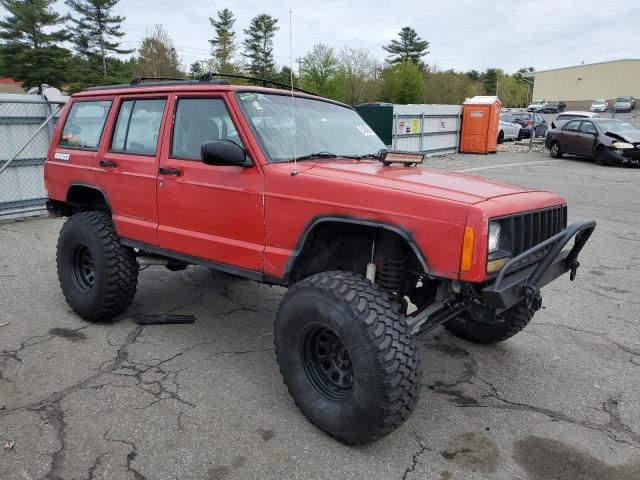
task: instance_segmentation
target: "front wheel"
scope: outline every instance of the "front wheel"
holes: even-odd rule
[[[459,338],[476,343],[485,344],[497,343],[508,339],[520,332],[530,321],[535,313],[532,309],[521,303],[497,315],[497,323],[487,323],[474,320],[468,311],[451,320],[445,324],[446,329]]]
[[[284,382],[296,404],[311,422],[335,438],[347,444],[365,444],[379,439],[401,425],[411,414],[419,398],[421,376],[418,353],[413,340],[404,327],[399,309],[391,303],[387,294],[360,275],[342,272],[326,272],[311,276],[295,285],[288,291],[281,303],[275,322],[274,344],[277,358]]]
[[[64,297],[71,308],[84,319],[93,321],[109,319],[125,311],[130,305],[135,294],[139,269],[133,250],[122,245],[119,240],[109,215],[102,212],[82,212],[69,217],[62,228],[59,237],[56,256],[59,281]]]
[[[594,160],[597,165],[601,165],[602,166],[607,165],[607,162],[605,158],[606,153],[605,155],[604,146],[603,148],[602,146],[597,148],[594,154]]]
[[[500,131],[498,136],[497,141],[498,144],[502,144],[504,141],[504,132],[502,131]]]

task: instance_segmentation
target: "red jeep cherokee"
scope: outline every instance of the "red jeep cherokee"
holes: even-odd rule
[[[73,96],[58,121],[44,170],[51,214],[69,217],[61,230],[57,250],[58,275],[64,296],[74,311],[87,320],[111,318],[127,310],[135,294],[139,265],[153,263],[177,270],[194,263],[265,283],[288,286],[275,320],[274,346],[284,381],[297,405],[314,424],[344,443],[359,444],[377,440],[407,420],[420,396],[421,375],[414,337],[443,324],[455,335],[473,342],[490,343],[506,340],[525,327],[541,304],[540,288],[569,270],[575,276],[578,254],[596,225],[592,220],[567,226],[567,209],[564,199],[554,194],[465,175],[394,162],[405,157],[384,150],[385,146],[351,107],[308,94],[205,80],[176,82],[158,81],[89,89]]]

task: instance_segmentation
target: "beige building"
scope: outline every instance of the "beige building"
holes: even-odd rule
[[[562,101],[566,103],[568,108],[583,108],[590,105],[591,101],[604,98],[611,101],[619,96],[633,96],[640,99],[640,59],[622,59],[612,61],[539,71],[524,74],[524,77],[534,81],[533,98],[551,101]]]

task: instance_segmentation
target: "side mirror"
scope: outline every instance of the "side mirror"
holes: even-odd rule
[[[211,140],[203,143],[201,147],[201,159],[204,164],[211,165],[223,165],[247,167],[251,165],[246,153],[245,149],[234,142],[230,140]]]

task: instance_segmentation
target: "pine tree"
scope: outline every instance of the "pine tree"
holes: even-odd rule
[[[70,38],[64,26],[65,19],[51,8],[55,0],[0,0],[0,5],[7,11],[7,15],[0,20],[0,39],[4,41],[2,47],[3,65],[4,74],[22,82],[25,88],[38,87],[43,83],[59,87],[67,78],[70,52],[58,45]]]
[[[67,0],[66,4],[78,15],[72,18],[76,32],[73,41],[77,52],[88,59],[94,56],[99,56],[104,77],[108,76],[108,66],[107,57],[109,53],[124,54],[130,53],[134,50],[120,49],[120,43],[115,40],[124,36],[121,27],[125,17],[117,15],[112,15],[112,10],[120,0]]]
[[[273,54],[273,38],[278,29],[277,20],[269,15],[262,14],[252,18],[249,28],[244,30],[246,37],[243,43],[244,49],[243,55],[249,59],[249,73],[253,76],[261,78],[268,78],[273,75],[275,64]]]
[[[418,65],[422,68],[425,66],[421,63],[421,58],[429,53],[428,49],[429,45],[428,41],[423,40],[419,37],[414,29],[410,27],[403,27],[399,34],[400,41],[393,39],[388,46],[383,46],[384,50],[391,54],[387,61],[393,64],[401,63],[406,61],[410,61]]]
[[[226,8],[217,12],[217,20],[209,16],[210,23],[215,30],[215,37],[209,41],[212,48],[212,53],[216,70],[221,73],[232,73],[236,70],[233,61],[233,57],[237,47],[235,41],[235,33],[233,27],[236,20],[233,14],[229,9]]]
[[[194,62],[190,65],[189,76],[192,79],[196,80],[200,79],[205,72],[204,71],[200,62],[196,61],[197,62]]]

